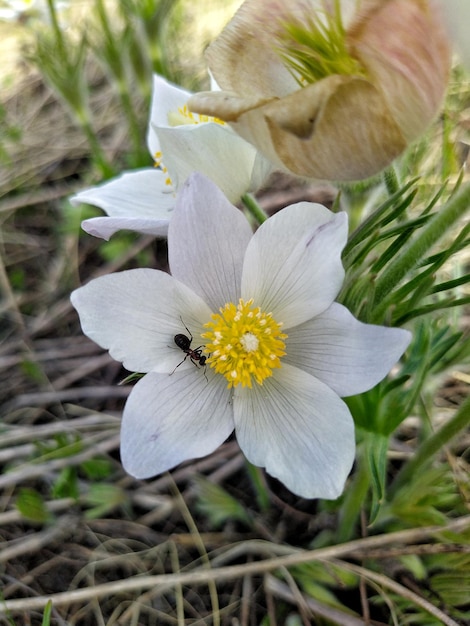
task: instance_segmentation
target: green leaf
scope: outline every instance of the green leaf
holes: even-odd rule
[[[44,609],[43,617],[41,626],[50,626],[51,621],[52,605],[52,600],[48,600],[48,601],[45,606]]]
[[[247,461],[245,461],[246,469],[254,489],[258,506],[261,511],[265,512],[269,510],[271,504],[269,491],[266,486],[266,482],[264,478],[264,474],[262,469],[253,465]]]
[[[89,490],[84,499],[86,504],[91,507],[85,514],[86,518],[91,519],[97,519],[105,516],[113,510],[126,504],[127,498],[125,491],[118,486],[105,483],[99,483],[91,485]]]
[[[420,526],[438,524],[445,524],[446,520],[445,511],[452,511],[460,499],[453,476],[447,465],[441,465],[437,467],[421,467],[419,472],[411,473],[405,483],[401,483],[398,489],[389,489],[390,509],[394,515],[409,524]]]
[[[35,490],[31,488],[22,488],[19,492],[16,501],[16,507],[23,517],[35,522],[44,523],[51,521],[53,518],[52,514],[48,510],[42,496]]]
[[[410,276],[438,242],[455,223],[459,221],[470,208],[470,184],[466,184],[446,202],[446,204],[433,214],[431,218],[410,241],[401,248],[399,253],[389,262],[376,281],[376,286],[373,318],[369,321],[381,323],[385,313],[396,301],[396,290],[405,278]]]
[[[40,456],[35,460],[43,462],[47,460],[70,457],[80,453],[83,449],[83,444],[78,435],[73,436],[65,433],[60,433],[55,435],[52,441],[45,442],[37,441],[36,444],[37,449]]]
[[[370,524],[375,521],[385,500],[386,484],[387,455],[389,443],[388,437],[372,433],[367,433],[365,444],[365,453],[371,478],[372,498],[370,516]]]
[[[344,250],[343,257],[346,266],[350,265],[349,259],[350,255],[355,247],[370,238],[375,231],[379,231],[382,227],[398,218],[411,204],[417,192],[416,188],[406,195],[405,195],[411,187],[416,184],[417,179],[413,179],[407,183],[393,195],[389,198],[364,220],[360,224],[350,236],[347,244]]]
[[[78,499],[79,495],[79,492],[76,467],[68,467],[64,468],[56,479],[52,488],[52,496],[55,498],[69,498]]]
[[[109,459],[103,457],[101,458],[96,458],[88,460],[84,462],[80,465],[80,468],[86,475],[90,480],[101,480],[109,477],[112,472],[112,465]]]
[[[198,511],[207,517],[213,527],[219,527],[229,520],[237,520],[251,526],[252,524],[251,516],[240,502],[219,485],[212,482],[198,475],[195,480],[197,495],[196,507]]]

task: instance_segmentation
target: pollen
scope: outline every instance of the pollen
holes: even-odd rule
[[[161,151],[157,151],[154,156],[154,166],[157,168],[161,169],[164,174],[166,174],[165,184],[169,187],[172,187],[173,185],[172,179],[169,175],[167,167],[164,165],[163,160],[163,155]]]
[[[229,303],[220,309],[220,313],[212,315],[212,320],[204,325],[209,330],[202,335],[206,342],[204,351],[209,355],[207,361],[208,365],[226,378],[229,388],[240,385],[251,388],[254,381],[262,386],[264,380],[272,375],[273,369],[281,367],[281,359],[285,354],[285,340],[287,335],[281,332],[282,323],[275,322],[271,313],[264,312],[258,307],[254,307],[252,299],[245,301],[241,298],[237,305]]]
[[[191,112],[185,103],[184,107],[180,107],[175,111],[170,111],[167,115],[169,125],[173,127],[175,126],[213,122],[221,125],[225,125],[224,121],[220,119],[206,115],[198,114]]]

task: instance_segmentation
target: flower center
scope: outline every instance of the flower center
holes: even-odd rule
[[[182,107],[178,107],[177,111],[171,111],[167,114],[168,124],[173,127],[184,125],[206,123],[210,122],[217,123],[221,125],[225,125],[224,121],[217,118],[206,115],[194,113],[189,110],[186,104]]]
[[[222,374],[228,380],[228,387],[234,387],[240,384],[244,387],[252,387],[253,378],[260,386],[265,379],[272,375],[272,369],[281,367],[280,359],[285,353],[285,340],[288,336],[281,332],[282,323],[277,323],[272,317],[271,313],[262,312],[259,307],[254,308],[252,299],[245,301],[240,299],[238,305],[230,302],[220,309],[220,314],[212,314],[212,320],[204,325],[209,330],[201,336],[206,340],[205,352],[209,354],[207,362],[216,372]]]
[[[279,54],[298,81],[301,86],[309,85],[329,76],[337,74],[348,75],[366,75],[366,71],[358,59],[354,58],[348,48],[347,34],[342,19],[340,1],[334,0],[333,4],[324,5],[323,10],[319,8],[313,15],[310,13],[299,18],[293,18],[291,22],[285,21],[280,24],[280,31],[278,35],[278,46]]]

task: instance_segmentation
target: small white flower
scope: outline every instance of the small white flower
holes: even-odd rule
[[[16,21],[20,22],[30,19],[36,19],[45,23],[50,23],[50,13],[47,0],[0,0],[0,20],[9,21]],[[58,12],[69,7],[69,2],[65,0],[55,2],[55,8]]]
[[[235,430],[241,448],[251,463],[263,467],[295,493],[305,497],[335,498],[340,495],[353,462],[355,447],[353,420],[347,407],[340,397],[365,392],[380,381],[400,357],[410,341],[409,331],[364,324],[355,319],[345,307],[334,302],[345,277],[340,255],[347,238],[347,214],[334,214],[321,205],[302,202],[286,208],[264,222],[254,235],[242,213],[232,206],[216,186],[200,174],[193,174],[179,192],[168,235],[169,261],[172,275],[153,269],[136,269],[101,277],[72,293],[72,302],[79,313],[84,333],[106,349],[129,370],[146,374],[134,387],[126,404],[122,421],[121,454],[125,470],[141,479],[169,470],[183,461],[209,454]]]
[[[191,93],[170,83],[156,74],[153,79],[153,95],[147,139],[148,147],[157,167],[143,169],[126,172],[114,179],[76,194],[71,200],[74,205],[85,203],[95,205],[104,210],[109,217],[97,217],[83,221],[82,226],[88,233],[108,240],[117,230],[125,229],[158,236],[166,236],[169,222],[175,203],[176,192],[192,171],[199,171],[215,182],[232,202],[237,202],[244,193],[258,189],[271,171],[271,165],[255,148],[240,137],[228,126],[219,120],[190,113],[186,106]]]

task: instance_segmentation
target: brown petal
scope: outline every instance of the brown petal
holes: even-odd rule
[[[393,119],[381,95],[372,84],[363,79],[342,77],[342,82],[333,77],[296,92],[287,98],[275,101],[241,116],[236,130],[249,139],[249,134],[242,131],[242,126],[247,125],[255,139],[254,143],[272,160],[274,151],[278,165],[282,163],[287,169],[297,175],[330,180],[355,180],[372,176],[385,167],[406,148],[406,142],[399,128]],[[326,81],[333,83],[330,93],[325,87],[318,93],[321,83]],[[266,129],[271,140],[266,144]]]
[[[446,32],[440,21],[440,14],[431,3],[423,0],[369,0],[361,6],[370,8],[360,13],[348,33],[348,41],[352,54],[357,57],[367,70],[369,79],[382,94],[390,111],[408,141],[412,141],[424,132],[437,113],[442,103],[449,76],[450,64],[449,44]]]
[[[256,96],[250,97],[244,97],[237,94],[224,91],[212,91],[210,92],[199,92],[190,97],[187,104],[189,109],[194,112],[218,118],[226,122],[236,122],[243,113],[260,107],[274,99],[272,98],[261,98]]]
[[[266,98],[284,96],[298,87],[290,72],[283,64],[276,46],[277,38],[274,34],[281,29],[282,19],[287,19],[290,13],[299,11],[299,0],[248,0],[243,3],[235,15],[219,36],[208,48],[206,52],[207,63],[220,88],[226,91],[242,93],[247,97],[256,96]]]

